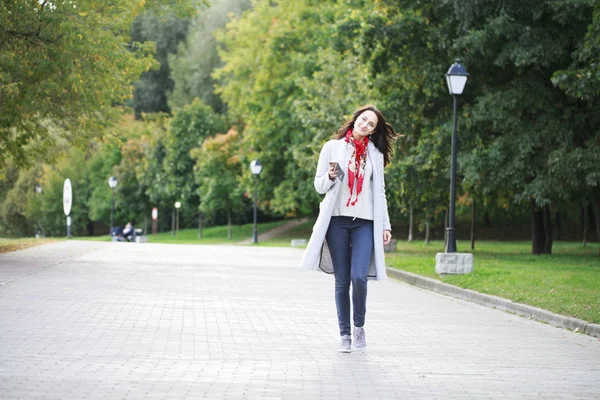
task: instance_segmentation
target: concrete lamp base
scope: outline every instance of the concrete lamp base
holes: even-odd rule
[[[473,254],[469,253],[436,253],[436,265],[435,269],[437,274],[465,274],[473,272]]]

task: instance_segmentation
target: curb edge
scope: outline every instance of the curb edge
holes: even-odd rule
[[[561,328],[585,334],[593,337],[600,338],[600,324],[595,324],[575,318],[552,313],[546,310],[520,303],[516,303],[510,300],[496,296],[486,294],[452,285],[405,271],[389,267],[387,267],[387,273],[391,277],[417,287],[432,291],[485,306],[516,314],[516,315],[552,325]]]

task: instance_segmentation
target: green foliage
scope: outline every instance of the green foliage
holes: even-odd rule
[[[182,14],[193,12],[192,2],[177,0],[165,4],[159,1],[117,0],[109,3],[86,0],[78,1],[75,8],[71,2],[50,2],[7,0],[0,7],[0,99],[0,168],[4,168],[10,161],[21,166],[36,158],[52,159],[57,153],[48,151],[54,147],[58,137],[68,139],[71,144],[84,147],[90,138],[103,136],[108,126],[116,121],[120,112],[119,108],[132,94],[131,83],[155,64],[152,55],[154,47],[151,43],[129,43],[127,32],[134,18],[145,9],[173,10]]]
[[[32,236],[35,232],[35,221],[39,221],[40,217],[40,196],[35,190],[35,185],[39,183],[39,179],[41,174],[40,167],[35,167],[28,170],[24,170],[20,172],[13,186],[7,191],[0,209],[0,218],[7,234],[13,236]]]
[[[585,28],[589,23],[589,2],[573,2],[570,6],[560,7],[551,2],[540,4],[536,2],[495,10],[477,8],[468,2],[463,2],[460,9],[466,13],[475,12],[472,18],[466,18],[463,28],[469,32],[459,38],[455,45],[464,52],[471,74],[477,76],[478,94],[467,122],[470,145],[474,149],[464,157],[465,185],[486,194],[505,193],[517,203],[528,204],[530,198],[539,206],[549,205],[569,195],[549,169],[551,158],[555,164],[562,159],[551,155],[558,149],[569,151],[589,141],[594,132],[582,116],[588,112],[585,106],[566,97],[552,85],[551,79],[557,68],[568,67],[571,60],[571,52],[583,39]],[[582,175],[574,164],[564,163],[562,167],[571,166],[568,175]],[[476,18],[481,13],[485,13],[486,19]]]
[[[273,200],[262,204],[271,212],[290,216],[311,213],[315,210],[318,199],[312,187],[316,157],[319,148],[355,107],[369,101],[370,87],[363,74],[365,70],[351,53],[339,54],[328,50],[334,42],[347,42],[338,36],[336,21],[348,12],[347,4],[341,5],[330,2],[315,3],[311,1],[283,2],[274,7],[270,1],[257,1],[252,10],[228,24],[226,30],[216,36],[221,45],[220,55],[224,65],[213,74],[220,82],[217,91],[227,104],[230,117],[244,122],[243,141],[243,164],[248,165],[251,159],[258,158],[263,166],[260,182],[260,197]],[[249,189],[252,183],[246,178],[244,185]]]
[[[223,133],[226,129],[223,120],[209,107],[197,100],[178,111],[170,122],[169,128],[164,140],[164,157],[163,161],[164,175],[161,176],[163,185],[161,198],[169,200],[171,207],[176,200],[183,203],[181,211],[183,218],[190,219],[199,212],[200,200],[197,194],[197,185],[194,178],[194,168],[195,162],[190,153],[192,149],[200,147],[205,139],[219,133]]]
[[[72,235],[80,235],[87,231],[89,207],[89,199],[90,187],[85,164],[84,154],[77,149],[72,149],[65,158],[61,159],[54,167],[45,166],[42,178],[42,207],[41,224],[47,236],[66,236],[67,231],[66,218],[63,208],[63,188],[65,179],[69,178],[72,186],[71,231]],[[104,183],[107,188],[108,183]]]
[[[454,24],[451,3],[406,1],[401,4],[380,2],[370,13],[353,13],[343,26],[355,27],[357,50],[369,69],[371,82],[378,92],[378,104],[393,126],[405,136],[398,141],[395,157],[386,174],[388,204],[392,219],[398,219],[412,207],[416,214],[428,222],[443,212],[448,204],[451,127],[451,99],[448,95],[443,76],[451,59],[451,44],[456,35],[451,28]]]
[[[187,18],[195,5],[182,0],[168,2],[119,0],[104,8],[85,0],[75,11],[64,4],[30,2],[30,9],[9,1],[0,6],[0,135],[4,181],[0,182],[0,211],[3,232],[31,232],[40,214],[52,231],[64,233],[64,217],[59,210],[62,182],[68,174],[78,191],[77,230],[94,220],[108,225],[111,194],[106,181],[111,174],[118,177],[116,221],[147,218],[151,207],[159,207],[159,227],[168,228],[174,201],[182,201],[182,226],[193,223],[201,207],[217,221],[231,208],[233,220],[244,221],[248,214],[246,197],[254,188],[247,165],[258,158],[264,167],[259,179],[260,209],[268,217],[316,214],[319,199],[312,186],[318,151],[357,106],[373,102],[404,137],[398,141],[392,163],[386,170],[387,193],[392,219],[398,226],[412,208],[418,223],[439,221],[448,204],[452,103],[443,76],[457,55],[471,74],[464,93],[458,99],[458,213],[467,212],[472,199],[485,215],[527,217],[529,204],[576,221],[582,204],[592,204],[597,210],[595,223],[600,227],[600,176],[597,166],[600,158],[599,69],[600,6],[592,0],[506,2],[498,0],[370,2],[361,1],[271,1],[225,0],[201,9],[177,55],[170,55],[187,30],[176,18]],[[143,114],[144,122],[122,119],[118,128],[112,127],[141,73],[160,64],[163,68],[144,76],[135,102],[149,104],[162,97],[162,106],[137,110],[165,109],[164,96],[176,82],[171,101],[175,112],[172,118],[165,113]],[[45,154],[52,147],[55,158],[38,173],[13,167],[12,160],[25,163],[32,153]],[[49,202],[27,194],[34,175],[48,187]],[[131,32],[136,39],[153,41],[124,46],[136,15],[152,10],[136,21]],[[70,156],[69,166],[59,156],[74,145],[86,150]],[[239,128],[239,136],[223,135],[228,125]],[[232,206],[222,205],[226,197]]]
[[[593,5],[593,21],[587,27],[587,31],[583,41],[579,42],[571,63],[567,69],[560,70],[555,72],[552,79],[553,83],[574,97],[589,100],[596,98],[600,95],[600,3],[593,1],[582,1],[581,3],[586,5],[588,9]]]
[[[132,42],[153,42],[156,46],[154,57],[158,64],[157,68],[145,72],[135,84],[135,88],[131,102],[137,119],[141,118],[142,113],[150,113],[161,112],[170,113],[170,109],[167,103],[167,96],[173,91],[174,83],[171,77],[169,55],[176,52],[178,44],[186,38],[188,30],[189,20],[177,17],[173,14],[162,17],[151,11],[137,17],[132,26],[131,38]]]
[[[88,177],[91,188],[89,203],[90,207],[90,211],[89,216],[92,221],[104,221],[108,227],[110,224],[111,200],[111,190],[108,184],[108,178],[115,175],[114,166],[118,165],[121,159],[121,153],[119,147],[114,144],[108,144],[104,146],[100,146],[87,162],[88,168]],[[123,183],[118,174],[116,177],[118,181],[117,188],[117,194],[120,189],[121,184]],[[121,208],[116,207],[117,211]],[[116,204],[119,204],[117,199]]]
[[[205,140],[201,147],[192,150],[191,155],[196,160],[195,171],[195,179],[198,184],[197,193],[201,199],[200,210],[205,213],[213,216],[220,212],[225,212],[228,218],[228,226],[231,227],[232,220],[231,216],[232,212],[239,213],[244,209],[243,197],[239,183],[240,178],[243,172],[239,157],[240,139],[237,129],[231,128],[227,134],[220,134]]]
[[[176,55],[169,56],[169,63],[171,67],[171,75],[175,85],[174,89],[169,99],[170,107],[180,108],[192,102],[196,97],[206,104],[210,106],[217,112],[224,113],[225,107],[219,96],[214,93],[215,81],[211,75],[215,69],[221,66],[221,61],[217,52],[217,46],[214,33],[217,29],[222,29],[231,18],[240,14],[251,6],[251,0],[222,0],[211,4],[208,8],[201,10],[190,28],[186,42],[180,44]]]

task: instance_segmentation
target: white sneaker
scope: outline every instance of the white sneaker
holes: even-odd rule
[[[365,331],[363,327],[354,327],[354,348],[357,350],[363,350],[366,346],[366,342]]]
[[[340,346],[338,350],[338,352],[345,353],[350,353],[351,351],[351,345],[352,341],[350,335],[344,335],[342,336],[341,337]]]

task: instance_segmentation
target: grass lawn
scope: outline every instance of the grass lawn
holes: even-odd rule
[[[173,236],[171,231],[165,232],[161,232],[156,235],[148,235],[149,243],[156,243],[187,244],[235,244],[246,239],[252,238],[253,232],[253,224],[247,224],[243,225],[232,225],[232,239],[227,239],[227,226],[208,227],[203,229],[203,238],[198,238],[198,228],[178,230],[177,236]],[[257,228],[259,233],[264,233],[286,223],[288,221],[276,221],[272,222],[258,224]],[[78,240],[111,241],[110,236],[106,235],[105,236],[89,237],[77,237]]]
[[[598,244],[594,243],[584,248],[581,243],[569,242],[555,242],[552,255],[531,255],[531,242],[486,242],[476,242],[474,253],[474,273],[467,275],[451,275],[440,277],[435,272],[435,253],[444,251],[444,242],[431,242],[428,246],[421,242],[398,242],[398,252],[386,254],[387,263],[392,267],[440,280],[446,283],[505,298],[517,302],[539,307],[561,315],[576,317],[594,323],[600,323],[600,258],[598,254]],[[459,251],[469,252],[469,242],[457,242]]]
[[[157,235],[149,235],[149,243],[171,243],[194,244],[233,244],[253,237],[253,223],[242,225],[232,225],[232,239],[227,239],[227,226],[220,226],[207,228],[203,229],[203,237],[198,239],[198,229],[187,229],[179,231],[176,237],[172,236],[171,232],[158,233]],[[288,222],[287,221],[278,221],[258,224],[257,227],[259,234],[264,233]]]
[[[31,238],[18,238],[16,239],[0,238],[0,253],[4,253],[13,251],[20,250],[31,247],[48,243],[54,242],[61,239],[45,238],[41,239]]]

